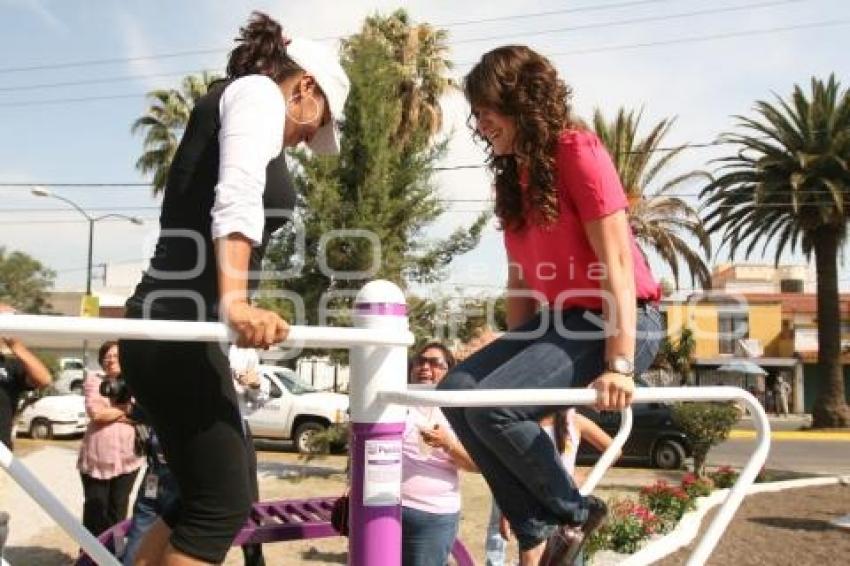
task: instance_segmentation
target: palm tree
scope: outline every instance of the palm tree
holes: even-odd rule
[[[724,134],[721,140],[739,147],[736,154],[719,160],[719,176],[706,186],[702,194],[708,196],[706,222],[709,232],[723,232],[722,246],[728,244],[730,259],[746,243],[745,258],[763,241],[762,254],[771,243],[776,246],[775,261],[778,265],[782,253],[788,249],[794,252],[799,244],[808,260],[814,252],[817,272],[818,361],[822,382],[813,411],[813,426],[818,427],[850,427],[850,410],[846,402],[841,359],[841,323],[839,307],[837,256],[845,242],[850,206],[850,96],[831,75],[826,82],[812,77],[810,99],[797,84],[788,102],[777,95],[775,105],[759,100],[755,106],[758,118],[737,117],[741,132]]]
[[[387,17],[375,16],[367,18],[361,34],[367,37],[378,37],[391,51],[400,75],[400,97],[402,108],[397,136],[402,144],[415,132],[426,132],[429,138],[435,135],[442,127],[442,115],[439,98],[457,86],[448,74],[454,65],[446,58],[449,51],[447,30],[435,28],[427,24],[413,24],[408,15],[402,8]]]
[[[170,165],[179,143],[180,138],[188,122],[189,116],[196,101],[208,91],[210,85],[220,78],[205,71],[199,75],[188,75],[182,80],[180,89],[167,89],[150,91],[147,96],[152,102],[146,113],[135,121],[130,129],[132,133],[144,132],[143,152],[136,163],[136,169],[146,175],[153,172],[152,186],[154,195],[164,190]]]
[[[693,331],[687,327],[682,327],[679,338],[674,341],[670,336],[663,338],[659,353],[664,361],[680,378],[680,385],[687,385],[692,383],[691,369],[696,349],[696,341],[693,335]]]
[[[678,146],[662,153],[662,142],[674,123],[674,119],[664,119],[654,125],[644,138],[638,136],[642,112],[620,108],[614,120],[607,120],[599,109],[595,110],[593,122],[595,131],[611,155],[629,201],[629,220],[637,240],[644,250],[654,250],[670,268],[678,289],[680,261],[683,261],[691,275],[691,279],[706,288],[710,283],[710,272],[705,262],[688,238],[695,239],[707,259],[711,253],[710,239],[696,210],[681,198],[670,193],[686,182],[704,174],[697,172],[683,174],[665,182],[652,192],[652,187],[660,175],[687,146]]]

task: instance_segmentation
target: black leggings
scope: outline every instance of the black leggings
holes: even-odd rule
[[[107,479],[98,479],[84,473],[80,473],[84,492],[83,525],[96,537],[110,527],[123,520],[127,517],[129,497],[139,469]]]
[[[236,535],[243,526],[250,511],[252,500],[248,458],[240,415],[225,348],[216,343],[199,343],[127,340],[120,342],[119,350],[122,372],[135,398],[147,410],[181,494],[180,502],[161,518],[173,529],[170,542],[177,550],[194,558],[213,563],[222,563]]]

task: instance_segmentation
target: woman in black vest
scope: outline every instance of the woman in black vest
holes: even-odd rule
[[[280,227],[294,206],[295,197],[284,159],[283,149],[304,142],[316,153],[337,153],[339,148],[336,121],[340,118],[350,84],[333,50],[308,40],[284,38],[280,25],[264,14],[256,13],[241,31],[230,57],[225,80],[215,84],[196,104],[169,171],[160,220],[160,236],[149,267],[127,305],[127,317],[174,320],[223,320],[234,330],[239,346],[266,348],[287,338],[288,324],[275,313],[250,306],[249,293],[256,289],[264,250],[271,233]],[[234,538],[244,524],[252,502],[244,437],[225,347],[207,343],[151,341],[121,341],[121,367],[137,401],[147,409],[181,492],[180,504],[163,515],[143,541],[136,564],[181,565],[222,562]]]

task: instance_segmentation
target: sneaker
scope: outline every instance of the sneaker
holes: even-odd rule
[[[545,549],[538,566],[572,566],[580,555],[583,545],[589,538],[591,534],[603,525],[607,514],[607,505],[599,498],[591,495],[586,498],[588,516],[585,522],[579,526],[569,525],[563,525],[557,528],[547,541]]]

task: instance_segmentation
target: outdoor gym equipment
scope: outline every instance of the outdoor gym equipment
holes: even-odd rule
[[[349,513],[349,564],[356,566],[401,566],[400,486],[401,482],[401,449],[406,405],[450,406],[454,407],[530,405],[589,405],[595,403],[595,391],[587,389],[470,391],[462,395],[407,386],[407,349],[414,341],[408,327],[404,295],[398,287],[388,281],[373,281],[364,286],[354,300],[354,328],[292,326],[285,345],[315,348],[346,348],[350,350],[351,378],[351,483]],[[77,335],[87,340],[140,339],[228,342],[230,330],[222,323],[85,318],[23,315],[0,315],[0,335],[27,337]],[[637,388],[632,402],[639,403],[677,401],[738,401],[747,406],[754,420],[757,439],[755,450],[687,563],[692,566],[705,564],[768,455],[770,441],[769,424],[760,403],[746,391],[733,387]],[[117,560],[37,478],[0,443],[0,465],[100,565],[117,565]],[[631,412],[625,411],[622,428],[611,448],[602,456],[582,488],[584,494],[591,492],[614,460],[614,455],[630,432]]]

